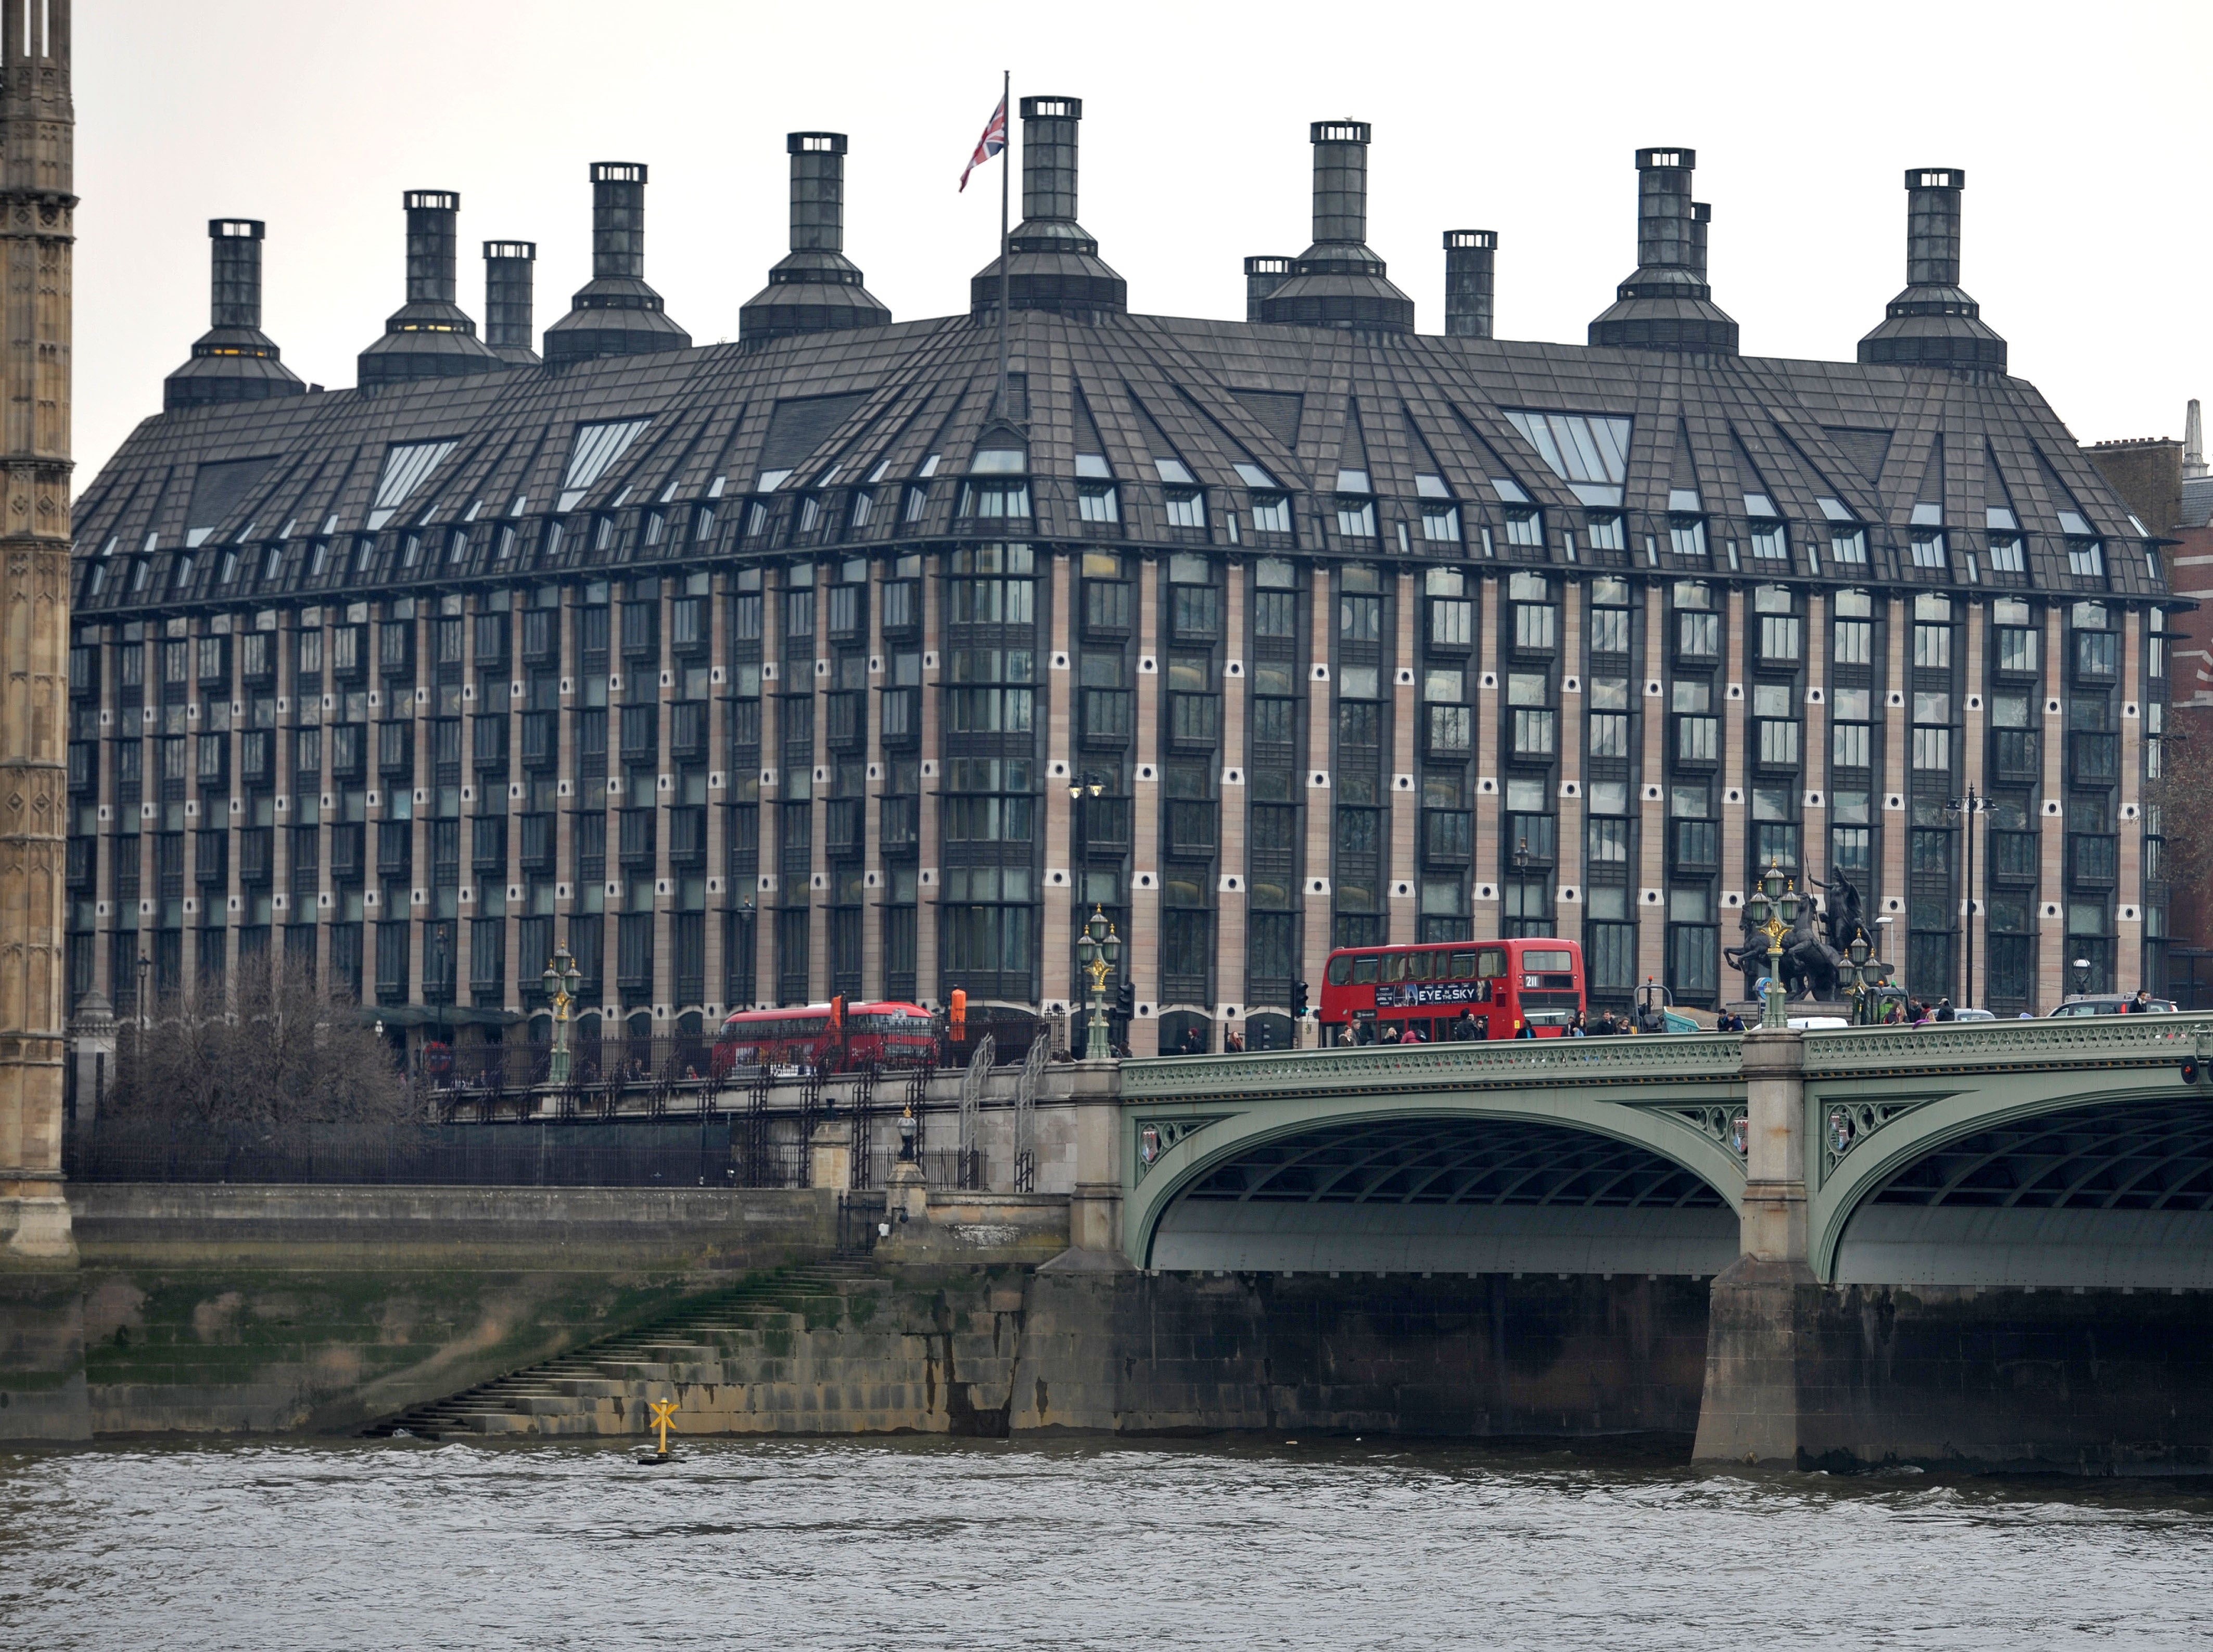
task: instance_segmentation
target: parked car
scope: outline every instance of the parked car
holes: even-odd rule
[[[1960,1022],[1993,1022],[1997,1017],[1993,1012],[1986,1009],[1970,1007],[1960,1007],[1954,1011],[1954,1020]]]
[[[2111,1015],[2132,1012],[2132,999],[2129,994],[2103,994],[2070,995],[2050,1013],[2050,1017],[2070,1017]],[[2142,1007],[2145,1012],[2175,1012],[2178,1007],[2173,1000],[2153,997]]]

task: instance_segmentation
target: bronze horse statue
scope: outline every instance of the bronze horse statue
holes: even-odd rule
[[[1809,878],[1814,887],[1830,891],[1836,911],[1823,914],[1816,897],[1809,892],[1801,898],[1795,921],[1783,937],[1778,972],[1786,1000],[1802,999],[1826,1000],[1835,997],[1842,955],[1833,938],[1848,920],[1847,936],[1856,930],[1860,906],[1857,891],[1841,873],[1826,884]],[[1757,997],[1758,980],[1768,971],[1769,956],[1767,936],[1753,926],[1747,909],[1743,919],[1744,944],[1724,951],[1728,965],[1744,973],[1747,997]]]

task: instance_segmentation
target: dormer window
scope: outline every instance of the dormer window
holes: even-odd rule
[[[1110,481],[1114,477],[1106,457],[1098,454],[1079,453],[1076,459],[1076,474],[1081,479]]]
[[[1160,481],[1167,487],[1197,487],[1197,479],[1180,459],[1156,458],[1154,461]]]
[[[758,478],[755,491],[764,493],[772,492],[782,485],[792,475],[792,470],[787,468],[761,471]]]
[[[1253,524],[1255,532],[1288,534],[1293,531],[1289,497],[1271,474],[1260,465],[1248,461],[1236,463],[1232,466],[1238,477],[1252,492],[1251,502]]]
[[[1000,480],[964,482],[958,515],[981,519],[1027,518],[1031,515],[1030,492],[1027,479],[1009,478]]]
[[[1991,567],[1995,572],[2020,574],[2026,573],[2024,544],[2015,513],[2007,507],[1988,507],[1985,513]]]
[[[1910,540],[1913,565],[1917,568],[1942,570],[1946,567],[1946,540],[1942,531],[1943,513],[1941,504],[1923,502],[1915,504],[1911,512]]]
[[[1026,453],[1020,448],[995,447],[981,449],[976,452],[971,466],[972,475],[1021,475],[1027,471]]]
[[[1668,510],[1672,514],[1703,514],[1704,508],[1700,495],[1696,488],[1672,488],[1669,492]]]
[[[1755,560],[1789,561],[1788,531],[1767,495],[1747,492],[1742,496],[1750,525],[1752,555]]]
[[[1830,525],[1831,556],[1834,562],[1865,566],[1868,559],[1865,532],[1856,521],[1849,507],[1834,498],[1824,496],[1817,499],[1816,505]]]
[[[2094,531],[2079,513],[2070,509],[2062,509],[2058,513],[2061,531],[2068,536],[2080,538],[2094,538]]]
[[[1368,494],[1373,491],[1369,472],[1363,469],[1341,469],[1337,474],[1336,490],[1340,493]]]

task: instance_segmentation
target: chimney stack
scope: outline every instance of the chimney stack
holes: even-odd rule
[[[1705,224],[1710,211],[1691,199],[1696,155],[1691,149],[1667,147],[1637,150],[1635,159],[1638,172],[1637,267],[1617,288],[1617,301],[1590,325],[1588,342],[1594,346],[1700,354],[1736,354],[1738,348],[1738,325],[1713,303],[1705,270]]]
[[[793,132],[787,138],[790,174],[790,253],[771,270],[768,287],[741,308],[741,341],[749,345],[792,335],[889,325],[890,311],[865,289],[862,271],[843,256],[844,166],[848,141],[844,133]]]
[[[538,251],[534,241],[490,240],[482,243],[485,270],[485,342],[497,355],[514,366],[537,366],[541,362],[533,348],[534,264]]]
[[[1078,135],[1083,109],[1080,98],[1039,95],[1021,100],[1024,220],[1009,236],[1008,298],[1011,309],[1050,311],[1085,318],[1126,312],[1126,282],[1098,257],[1098,244],[1076,221]],[[972,278],[972,315],[995,313],[1000,300],[1000,264],[996,258]]]
[[[594,199],[594,277],[573,298],[571,310],[546,330],[542,344],[548,366],[563,366],[594,358],[689,348],[692,337],[666,314],[662,299],[643,279],[644,193],[649,168],[642,162],[598,162],[588,169]]]
[[[2186,407],[2183,461],[2183,475],[2187,479],[2202,478],[2209,474],[2208,465],[2204,457],[2200,404],[2197,398],[2190,398]]]
[[[1445,312],[1445,331],[1448,337],[1488,338],[1493,337],[1496,232],[1486,230],[1451,230],[1444,233],[1443,246],[1447,257]]]
[[[1907,169],[1904,179],[1909,197],[1907,287],[1887,305],[1884,321],[1859,342],[1858,359],[1862,363],[2006,371],[2007,343],[1979,318],[1979,306],[1960,287],[1963,170],[1954,167]]]
[[[266,230],[263,221],[220,218],[209,221],[211,255],[210,331],[193,344],[190,359],[164,381],[164,410],[305,393],[305,385],[281,363],[280,349],[261,331],[261,245]]]
[[[1257,255],[1244,259],[1247,306],[1246,319],[1249,324],[1263,321],[1264,301],[1285,282],[1293,272],[1295,260],[1285,255]]]
[[[1387,280],[1386,263],[1365,245],[1368,148],[1372,129],[1365,121],[1313,122],[1309,135],[1314,151],[1313,214],[1314,244],[1294,264],[1292,276],[1261,301],[1262,320],[1275,323],[1387,333],[1411,332],[1414,326],[1414,303]]]
[[[402,197],[406,216],[406,302],[387,320],[385,334],[359,355],[357,380],[363,387],[498,370],[507,365],[476,337],[475,323],[455,303],[459,194],[444,191],[410,191]]]

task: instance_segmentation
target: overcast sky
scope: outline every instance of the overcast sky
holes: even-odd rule
[[[1964,283],[2010,344],[2013,371],[2037,383],[2080,440],[2180,434],[2186,398],[2213,394],[2205,302],[2213,228],[2203,188],[2213,9],[2204,0],[2083,3],[1621,4],[1213,3],[953,5],[613,0],[77,0],[76,450],[82,488],[143,416],[207,322],[208,217],[266,219],[265,327],[302,378],[340,388],[403,295],[403,189],[454,188],[462,193],[460,301],[482,322],[482,239],[535,239],[541,330],[588,276],[588,162],[649,162],[647,276],[699,343],[737,337],[740,310],[786,246],[787,131],[849,132],[847,251],[899,320],[965,311],[968,278],[996,251],[997,164],[960,196],[954,184],[1009,67],[1016,93],[1083,98],[1081,217],[1144,313],[1241,317],[1244,255],[1302,251],[1309,238],[1309,120],[1372,120],[1370,240],[1429,331],[1441,331],[1443,229],[1497,230],[1499,336],[1576,343],[1634,263],[1632,150],[1660,143],[1697,149],[1697,197],[1712,203],[1711,281],[1748,354],[1847,359],[1904,281],[1905,167],[1966,168]]]

